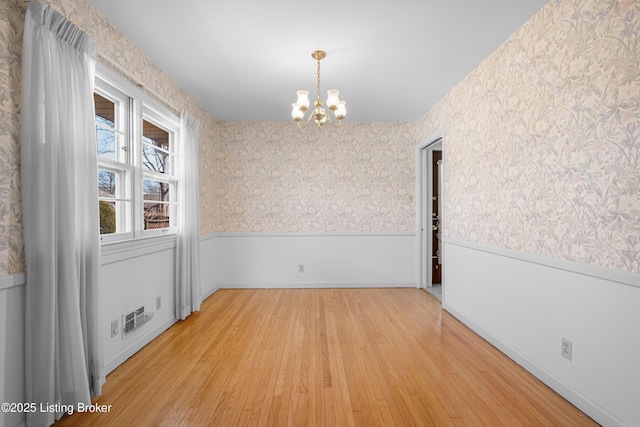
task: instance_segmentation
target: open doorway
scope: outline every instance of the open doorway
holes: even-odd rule
[[[443,159],[444,145],[443,132],[440,131],[428,138],[417,146],[416,152],[417,160],[417,219],[418,253],[418,286],[443,301],[443,277],[444,255],[442,238],[444,205],[444,163]]]

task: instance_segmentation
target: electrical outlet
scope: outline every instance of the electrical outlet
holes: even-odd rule
[[[562,339],[561,346],[561,354],[562,356],[570,361],[572,360],[572,342],[567,339],[563,337]]]
[[[300,273],[304,273],[304,264],[299,264],[298,268],[298,272]]]
[[[161,307],[161,296],[157,296],[156,299],[156,310],[159,310]]]
[[[116,319],[111,322],[111,336],[112,338],[118,335],[118,331],[119,327],[118,322],[119,324],[118,319]]]

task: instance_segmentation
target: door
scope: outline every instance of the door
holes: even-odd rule
[[[431,284],[438,284],[442,283],[442,261],[441,252],[442,226],[441,215],[442,209],[441,202],[442,196],[440,175],[442,164],[442,151],[433,150],[431,164],[432,188],[432,224],[431,231],[432,235],[431,242],[432,242],[430,256],[431,254],[431,268],[432,272],[431,279]]]
[[[418,257],[418,287],[426,289],[433,293],[441,294],[443,281],[444,251],[443,252],[442,234],[444,210],[443,151],[444,146],[442,134],[438,134],[435,138],[427,140],[416,147],[417,165],[417,215]],[[437,289],[432,290],[435,283]]]

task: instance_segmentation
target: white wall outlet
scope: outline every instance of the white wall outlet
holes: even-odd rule
[[[119,326],[118,323],[119,323],[117,318],[111,322],[111,336],[112,338],[118,335]]]
[[[572,342],[567,339],[563,337],[562,339],[561,346],[561,354],[562,356],[570,361],[572,360]]]
[[[299,264],[298,268],[298,272],[300,273],[304,273],[304,264]]]
[[[161,296],[157,296],[156,299],[156,310],[159,310],[161,307]]]

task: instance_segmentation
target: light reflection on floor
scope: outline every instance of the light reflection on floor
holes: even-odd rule
[[[425,290],[439,300],[442,301],[442,285],[440,284],[433,284],[432,287],[427,287]]]

